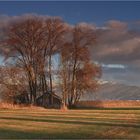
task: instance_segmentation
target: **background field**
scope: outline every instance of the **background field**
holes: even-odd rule
[[[76,107],[79,108],[140,108],[140,100],[135,101],[137,100],[97,100],[95,101],[81,101],[77,103]]]
[[[12,139],[19,139],[24,138],[28,139],[33,138],[31,139],[37,138],[35,139],[44,138],[98,138],[123,138],[140,139],[140,109],[131,110],[133,109],[122,110],[124,109],[106,109],[84,110],[69,110],[67,111],[55,110],[39,109],[23,108],[21,109],[0,109],[0,138],[3,139],[7,138]]]

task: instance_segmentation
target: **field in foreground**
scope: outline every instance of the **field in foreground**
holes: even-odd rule
[[[121,109],[106,109],[84,110],[70,110],[66,111],[41,109],[0,109],[0,139],[27,139],[33,138],[31,139],[55,138],[86,138],[84,139],[91,138],[121,138],[140,139],[140,109],[129,109],[125,110]]]

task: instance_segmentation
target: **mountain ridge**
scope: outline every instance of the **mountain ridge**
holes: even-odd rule
[[[102,83],[100,83],[100,87],[99,88],[96,92],[92,93],[89,93],[82,96],[81,100],[140,100],[140,87],[136,86],[131,86],[118,83],[106,82]]]

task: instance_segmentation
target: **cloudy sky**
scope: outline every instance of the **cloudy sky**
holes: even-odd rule
[[[132,1],[126,2],[117,1],[115,2],[96,2],[92,1],[88,2],[77,2],[72,1],[70,2],[63,1],[61,2],[44,2],[46,1],[38,2],[32,2],[34,1],[28,2],[27,1],[21,2],[4,2],[0,1],[0,28],[7,25],[9,21],[13,20],[22,16],[26,16],[30,14],[35,14],[43,16],[49,15],[50,16],[61,16],[64,20],[70,24],[75,24],[81,22],[85,24],[89,23],[88,24],[96,29],[97,40],[97,44],[95,46],[91,46],[91,51],[93,60],[101,64],[103,68],[103,74],[102,79],[112,81],[129,85],[135,85],[140,86],[140,2],[130,2]]]

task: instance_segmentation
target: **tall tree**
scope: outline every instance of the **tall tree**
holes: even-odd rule
[[[49,17],[45,19],[38,17],[31,17],[16,21],[9,26],[6,31],[6,45],[9,51],[5,51],[6,53],[5,57],[13,57],[15,65],[23,69],[25,73],[29,88],[29,99],[30,103],[36,103],[37,97],[49,91],[53,94],[53,83],[56,79],[53,82],[53,76],[55,75],[54,70],[53,57],[57,54],[59,55],[60,67],[60,75],[59,80],[61,84],[63,96],[63,104],[64,106],[68,104],[70,106],[74,105],[80,99],[81,95],[92,89],[92,90],[96,89],[97,85],[97,80],[101,73],[99,66],[90,61],[90,57],[89,46],[94,44],[96,39],[95,34],[93,29],[88,26],[83,25],[79,24],[75,26],[70,26],[63,22],[62,18],[53,17]],[[53,99],[51,95],[50,102],[53,105]],[[56,69],[59,70],[59,68]]]
[[[100,68],[96,65],[91,65],[90,59],[90,55],[88,47],[94,43],[95,43],[95,35],[94,30],[90,29],[87,25],[87,27],[83,27],[79,25],[76,25],[71,31],[69,34],[70,34],[70,38],[72,39],[65,43],[65,44],[61,51],[61,73],[62,81],[63,97],[63,101],[64,107],[67,103],[69,106],[73,106],[80,97],[81,94],[78,94],[92,87],[88,85],[90,84],[95,90],[97,83],[95,79],[96,79],[100,72]],[[88,84],[86,80],[83,84],[83,79],[85,79],[85,77],[89,80],[89,83]],[[81,73],[81,71],[89,72],[86,75],[85,73]],[[87,71],[86,69],[89,69],[90,67],[91,71]],[[93,75],[93,71],[97,73]],[[91,77],[87,76],[90,75]],[[90,65],[85,65],[88,64]],[[92,80],[89,79],[91,78]]]
[[[65,32],[65,28],[64,23],[61,18],[55,17],[54,18],[52,17],[46,20],[46,29],[48,33],[48,39],[49,37],[48,41],[49,40],[47,45],[49,46],[47,46],[48,50],[48,58],[49,56],[48,62],[49,60],[48,64],[49,70],[50,88],[50,91],[52,91],[52,56],[56,53],[57,53],[62,43],[62,38]]]
[[[37,92],[38,83],[37,83],[39,71],[41,67],[40,63],[42,59],[41,58],[43,52],[42,52],[44,45],[44,41],[46,40],[46,36],[43,23],[42,22],[42,21],[36,18],[32,18],[28,19],[23,19],[23,20],[18,22],[11,25],[7,33],[8,37],[7,43],[10,47],[10,54],[14,55],[16,61],[20,62],[19,64],[23,67],[25,71],[27,76],[30,89],[30,101],[31,103],[35,103],[36,102]]]
[[[63,40],[64,33],[66,32],[65,24],[64,23],[62,19],[58,17],[51,17],[46,20],[46,29],[48,33],[48,39],[47,37],[48,42],[47,47],[46,45],[48,52],[47,50],[48,55],[47,53],[48,60],[47,58],[48,62],[48,66],[49,82],[49,89],[52,94],[53,92],[53,72],[52,67],[53,69],[52,63],[52,59],[53,55],[54,55],[59,52],[59,49],[62,44]],[[51,98],[51,104],[53,104],[53,98]]]

